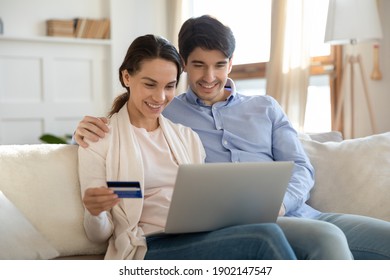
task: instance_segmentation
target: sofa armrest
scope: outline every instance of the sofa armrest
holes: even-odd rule
[[[104,254],[107,244],[97,244],[88,240],[83,227],[84,208],[82,202],[78,174],[78,147],[74,145],[56,144],[36,144],[32,145],[0,145],[0,178],[2,178],[0,189],[4,194],[23,214],[38,231],[59,253],[59,257],[81,255]]]

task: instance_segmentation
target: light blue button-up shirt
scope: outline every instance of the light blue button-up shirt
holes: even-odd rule
[[[225,101],[217,102],[211,106],[203,103],[191,89],[175,98],[163,112],[164,116],[175,122],[188,126],[198,133],[206,150],[206,162],[243,162],[266,161],[294,161],[295,163],[292,176],[283,202],[286,209],[286,216],[309,217],[316,217],[320,212],[312,208],[305,203],[309,197],[309,193],[314,183],[314,170],[297,136],[287,117],[277,102],[271,96],[247,96],[237,93],[233,81],[229,79],[225,87],[231,91],[230,95]]]

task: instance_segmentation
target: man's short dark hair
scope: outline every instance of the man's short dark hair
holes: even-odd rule
[[[184,22],[180,30],[178,39],[179,45],[179,51],[185,63],[187,62],[188,57],[195,48],[199,47],[205,50],[220,50],[227,58],[231,59],[235,49],[235,39],[232,30],[213,17],[208,15],[204,15],[199,17],[191,18]]]

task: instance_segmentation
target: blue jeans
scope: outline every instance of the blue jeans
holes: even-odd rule
[[[362,259],[366,260],[375,259],[390,259],[390,223],[385,221],[362,216],[346,214],[323,213],[315,219],[287,217],[279,217],[277,223],[282,229],[294,251],[298,259],[312,259],[341,260]]]
[[[333,224],[342,230],[346,237],[350,249],[355,260],[390,260],[390,222],[385,221],[364,216],[345,214],[324,213],[317,218],[320,220]]]
[[[330,223],[313,219],[290,217],[279,217],[277,223],[282,229],[288,241],[292,247],[298,259],[303,260],[350,260],[354,258],[351,253],[345,236],[341,230],[336,226]]]
[[[260,260],[279,259],[296,259],[295,255],[292,249],[280,228],[275,224],[259,224],[235,226],[209,232],[181,234],[175,235],[162,235],[147,238],[147,243],[148,249],[145,258],[147,260],[157,259],[162,260],[188,260],[192,259],[199,260],[220,260],[229,259],[233,260],[256,259]]]

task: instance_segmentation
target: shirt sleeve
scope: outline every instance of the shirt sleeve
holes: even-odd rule
[[[72,145],[78,145],[78,144],[75,139],[75,131],[72,135],[72,137],[70,143]]]
[[[274,100],[274,122],[272,136],[272,148],[274,160],[279,161],[291,161],[295,162],[292,174],[283,203],[286,209],[286,215],[294,215],[293,212],[302,206],[309,198],[311,190],[314,184],[314,170],[306,154],[295,130],[292,126],[287,117],[278,103]]]

